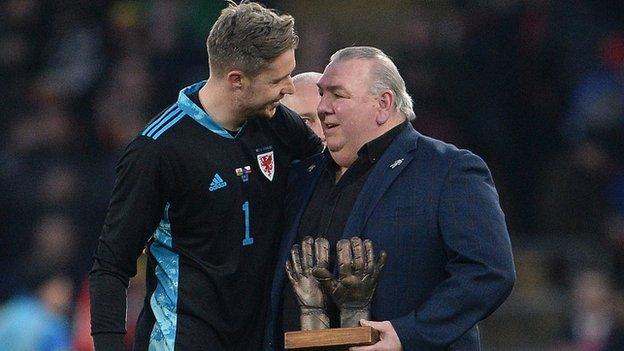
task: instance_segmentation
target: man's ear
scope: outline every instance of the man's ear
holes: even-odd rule
[[[378,125],[382,125],[386,123],[392,113],[395,98],[394,93],[390,90],[386,90],[381,93],[379,98],[377,99],[378,103],[379,113],[377,114],[376,121]]]
[[[229,72],[227,76],[227,80],[230,85],[232,88],[237,90],[242,88],[244,83],[245,76],[243,72],[238,70],[234,70]]]

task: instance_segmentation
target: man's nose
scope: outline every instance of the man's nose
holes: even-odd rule
[[[329,102],[327,98],[321,97],[321,98],[317,107],[317,113],[321,122],[325,122],[324,121],[326,114],[332,113],[331,112],[331,107]]]
[[[295,92],[295,87],[293,82],[292,77],[289,77],[284,87],[281,92],[283,95],[290,94],[294,94]]]

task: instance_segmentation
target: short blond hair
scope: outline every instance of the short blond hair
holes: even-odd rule
[[[211,29],[207,41],[209,63],[211,74],[223,74],[232,69],[238,69],[249,75],[254,76],[264,69],[277,57],[287,50],[297,48],[299,40],[294,28],[294,18],[286,14],[280,14],[257,3],[244,1],[238,4],[228,0],[229,6],[222,10],[221,14]]]

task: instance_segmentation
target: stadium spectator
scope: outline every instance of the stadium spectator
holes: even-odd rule
[[[19,351],[71,351],[71,326],[68,319],[68,314],[72,304],[73,287],[70,279],[61,274],[38,267],[28,272],[27,277],[30,287],[26,292],[15,296],[0,307],[0,344],[4,350]]]

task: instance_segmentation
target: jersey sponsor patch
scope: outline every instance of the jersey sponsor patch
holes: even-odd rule
[[[217,190],[221,188],[223,188],[227,186],[227,182],[226,182],[222,179],[218,173],[215,173],[215,174],[210,185],[209,190],[210,191],[212,192]]]
[[[268,180],[272,181],[274,175],[275,169],[274,154],[273,150],[268,152],[262,153],[257,155],[258,164],[261,170],[264,175]]]

